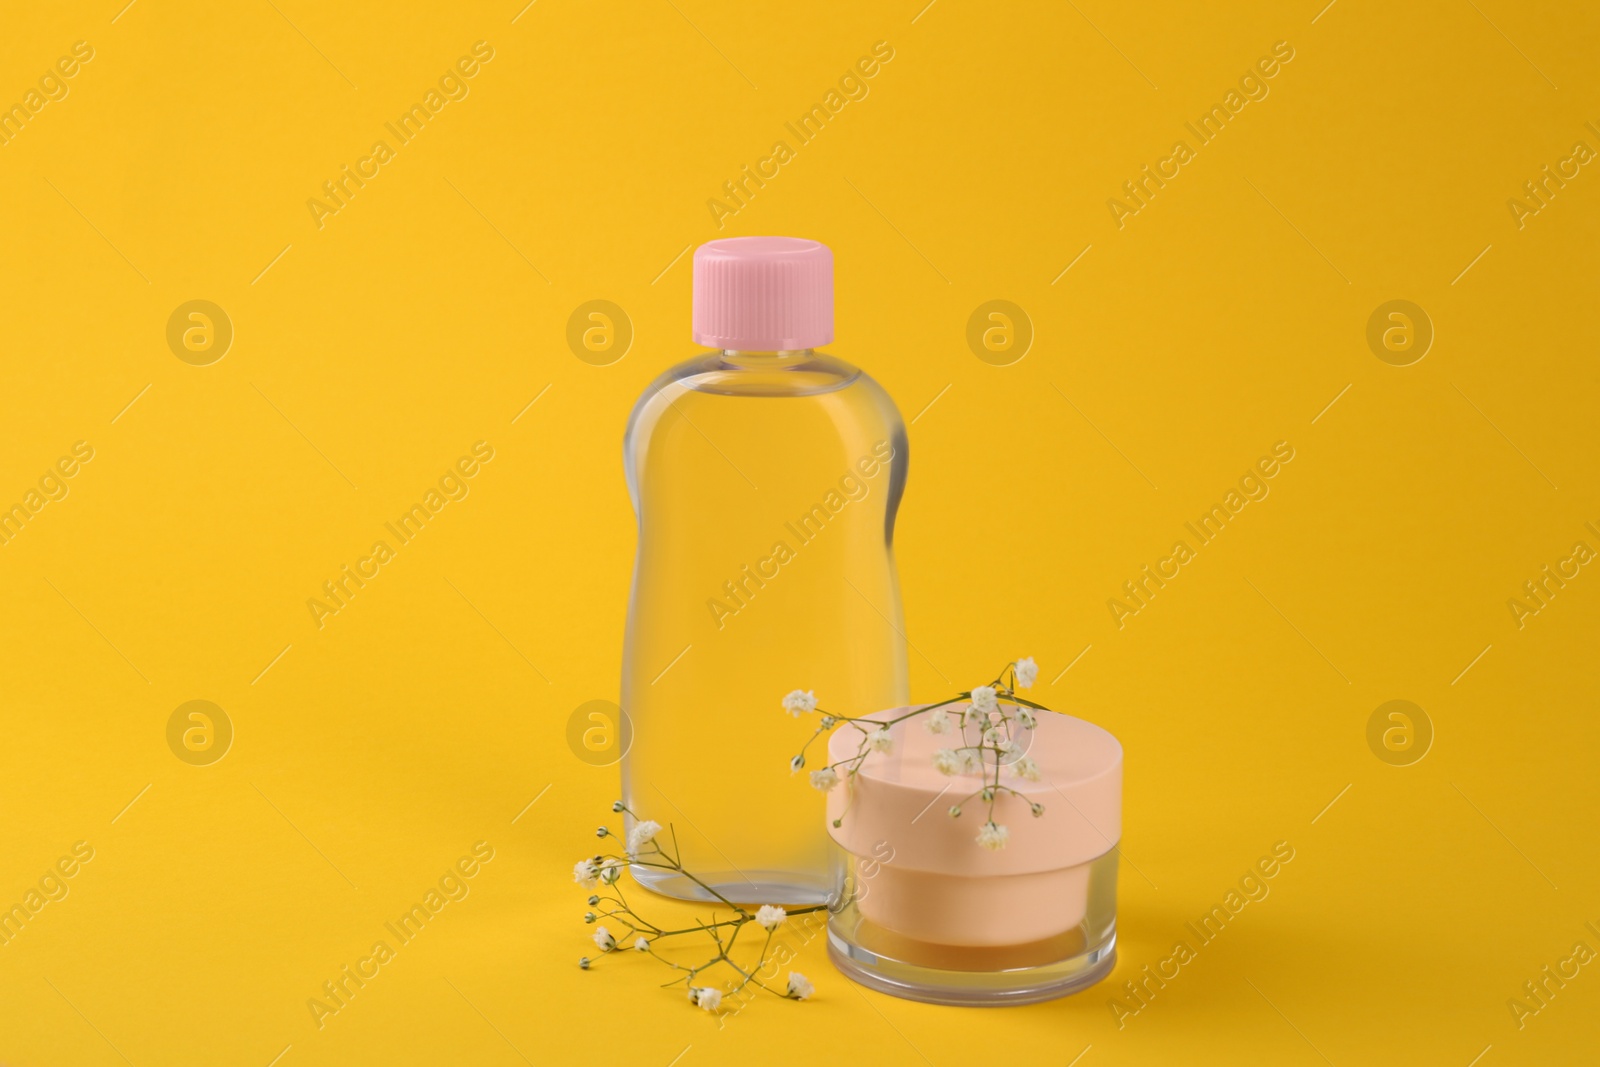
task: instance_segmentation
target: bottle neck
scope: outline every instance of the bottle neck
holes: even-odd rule
[[[723,361],[737,366],[755,369],[790,366],[805,362],[813,358],[815,350],[810,348],[805,349],[764,351],[722,349],[721,354]]]

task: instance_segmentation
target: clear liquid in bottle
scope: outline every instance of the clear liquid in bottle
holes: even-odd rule
[[[817,243],[784,238],[737,238],[708,244],[696,253],[696,339],[720,348],[670,369],[649,388],[633,410],[625,440],[625,466],[640,529],[623,659],[622,706],[632,723],[632,744],[623,759],[623,798],[633,813],[674,829],[661,840],[714,892],[738,902],[799,904],[825,901],[832,884],[823,796],[787,764],[818,724],[820,712],[792,719],[781,709],[782,696],[796,687],[816,692],[821,707],[856,716],[907,703],[905,640],[892,547],[893,526],[908,467],[904,425],[889,395],[862,371],[800,342],[831,340],[831,255]],[[707,890],[672,872],[634,866],[633,875],[652,890],[687,899],[709,899]],[[826,273],[826,331],[817,305],[820,273]],[[807,771],[826,764],[825,745],[812,745]],[[703,289],[735,307],[702,309]]]

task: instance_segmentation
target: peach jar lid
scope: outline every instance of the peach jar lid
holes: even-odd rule
[[[1039,781],[1023,780],[1002,766],[1000,781],[1027,799],[1002,793],[995,803],[994,820],[1009,829],[1008,845],[996,851],[980,847],[975,840],[987,817],[987,802],[969,795],[984,787],[983,775],[944,775],[934,767],[934,753],[965,744],[957,712],[966,705],[950,705],[951,730],[936,736],[925,727],[926,715],[892,726],[893,751],[869,754],[854,777],[841,774],[842,782],[827,794],[829,832],[839,845],[858,856],[882,856],[884,844],[893,849],[893,867],[971,877],[999,876],[1053,870],[1089,862],[1112,849],[1121,837],[1122,747],[1105,729],[1075,717],[1040,711],[1036,729],[1017,733],[1040,770]],[[846,723],[829,738],[829,762],[853,759],[862,735]],[[879,712],[874,718],[888,720],[917,706]],[[961,801],[963,814],[953,819],[948,808]],[[1029,802],[1042,804],[1045,811],[1035,818]]]

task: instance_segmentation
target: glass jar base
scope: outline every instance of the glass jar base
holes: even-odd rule
[[[1007,967],[1009,949],[952,952],[948,959],[938,960],[938,947],[921,962],[914,962],[848,941],[830,924],[828,932],[829,958],[848,978],[877,991],[920,1002],[959,1006],[998,1006],[1030,1004],[1051,1000],[1085,989],[1109,975],[1116,961],[1114,930],[1096,947],[1053,962]],[[982,967],[987,953],[993,953],[993,969],[966,969]],[[903,953],[924,956],[922,952]]]
[[[796,872],[763,871],[695,873],[704,886],[676,872],[630,866],[634,881],[650,891],[679,900],[701,902],[716,902],[717,897],[707,890],[706,885],[726,899],[739,904],[808,905],[829,903],[832,898],[833,878],[825,873],[809,876]]]

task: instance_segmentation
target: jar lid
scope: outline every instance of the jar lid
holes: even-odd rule
[[[1037,782],[1018,777],[1003,764],[999,783],[1023,796],[1001,791],[994,803],[993,821],[1008,828],[1008,843],[998,851],[979,846],[976,837],[988,818],[988,802],[972,795],[985,786],[992,762],[982,774],[943,775],[934,765],[935,752],[977,742],[975,728],[964,739],[957,714],[951,714],[951,731],[936,736],[926,728],[927,715],[893,725],[891,752],[870,752],[857,772],[827,794],[829,833],[846,850],[861,856],[883,856],[888,846],[894,867],[974,877],[1028,873],[1081,865],[1113,849],[1121,836],[1122,747],[1112,733],[1084,720],[1052,712],[1038,712],[1034,730],[1018,730],[1016,740],[1040,770]],[[863,736],[846,723],[828,739],[830,763],[853,759]],[[890,709],[873,717],[886,721],[923,705]],[[959,802],[963,814],[952,818],[948,809]],[[1031,812],[1033,802],[1046,809],[1037,817]]]

